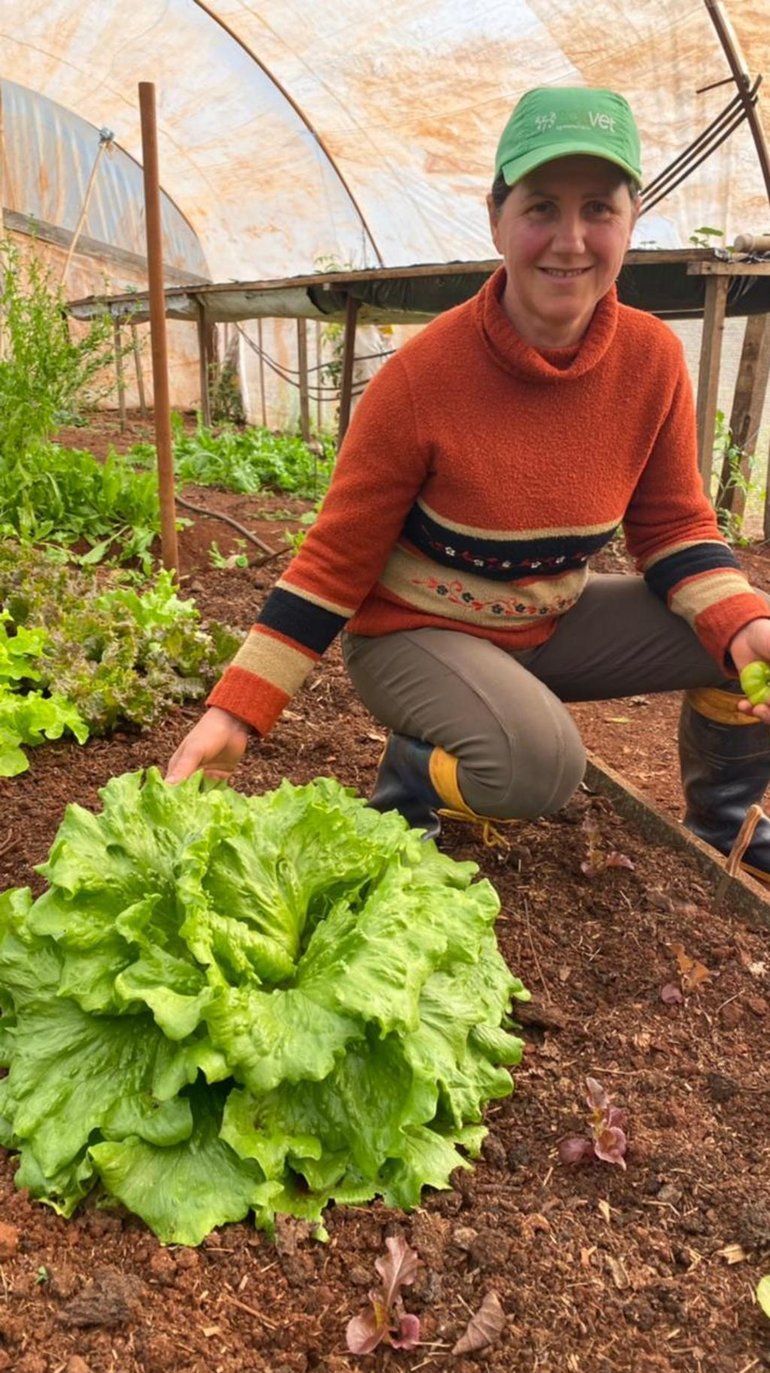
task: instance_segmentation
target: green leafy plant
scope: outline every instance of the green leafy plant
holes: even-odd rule
[[[328,1202],[360,1204],[380,1193],[391,1206],[414,1207],[424,1186],[447,1187],[453,1171],[481,1149],[484,1103],[511,1092],[509,1065],[519,1062],[523,1043],[507,1029],[510,998],[529,999],[497,950],[493,928],[500,900],[474,864],[451,861],[394,812],[381,815],[330,778],[253,797],[208,785],[199,774],[172,788],[153,770],[114,777],[102,791],[100,815],[69,805],[46,863],[38,869],[48,886],[35,901],[26,887],[0,895],[0,1061],[9,1071],[0,1081],[0,1143],[21,1153],[16,1183],[66,1216],[95,1185],[143,1218],[163,1242],[197,1244],[215,1226],[254,1213],[257,1225],[269,1230],[278,1212],[320,1225]]]
[[[693,231],[689,238],[689,242],[694,246],[698,248],[712,248],[716,246],[718,240],[724,239],[724,231],[710,226],[700,226]]]
[[[249,564],[248,556],[245,552],[246,540],[238,538],[235,542],[234,551],[227,555],[223,554],[220,549],[217,541],[212,541],[209,550],[209,561],[213,568],[222,570],[236,568],[246,568]]]
[[[110,556],[120,561],[136,558],[148,572],[152,564],[151,546],[159,531],[160,521],[156,474],[137,471],[132,463],[112,452],[102,464],[88,451],[69,449],[50,443],[30,446],[21,458],[11,464],[0,459],[0,531],[30,543],[47,542],[70,546],[80,541],[91,547],[83,560],[96,563]]]
[[[744,506],[749,497],[761,488],[751,480],[751,455],[735,440],[724,413],[718,409],[715,420],[714,461],[712,483],[714,503],[720,528],[725,537],[731,542],[740,544],[745,541],[742,534],[743,515],[728,508],[731,493],[740,492],[742,497],[741,506]]]
[[[316,521],[320,512],[322,501],[318,500],[312,509],[303,513],[299,518],[300,528],[284,534],[285,541],[295,555],[302,546],[307,536],[309,529]]]
[[[105,733],[121,720],[144,726],[154,724],[172,704],[201,697],[235,651],[240,636],[215,622],[204,629],[194,601],[181,599],[172,574],[165,570],[137,589],[128,573],[71,566],[54,551],[7,542],[0,549],[0,775],[15,775],[29,765],[21,746],[59,737],[66,728],[82,743],[90,733]]]
[[[112,386],[112,330],[108,315],[100,316],[87,327],[68,324],[62,292],[33,250],[23,254],[9,239],[0,239],[0,526],[0,531],[30,542],[55,541],[68,546],[82,540],[92,547],[89,556],[95,561],[119,549],[122,558],[149,558],[149,546],[160,528],[155,478],[137,475],[131,464],[113,454],[102,465],[88,452],[58,447],[51,441],[58,425],[74,422],[83,408]]]
[[[74,335],[67,320],[63,294],[33,246],[24,255],[8,237],[0,241],[0,331],[4,340],[0,361],[0,460],[7,465],[15,464],[31,449],[50,438],[59,424],[70,421],[83,405],[92,405],[97,394],[104,394],[106,370],[113,361],[112,328],[108,315],[101,316]]]
[[[273,433],[263,428],[225,429],[215,432],[199,424],[194,434],[185,434],[180,423],[174,425],[173,446],[175,472],[179,482],[220,487],[227,490],[251,494],[267,489],[292,493],[300,497],[315,498],[325,491],[330,478],[334,456],[334,441],[325,435],[313,449],[297,437]],[[141,444],[133,447],[129,456],[138,465],[155,464],[153,445]]]
[[[756,1289],[756,1296],[761,1309],[768,1318],[770,1318],[770,1275],[765,1275],[759,1282]]]

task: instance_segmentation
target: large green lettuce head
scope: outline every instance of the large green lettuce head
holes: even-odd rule
[[[155,769],[116,777],[101,791],[101,814],[70,805],[41,872],[49,885],[36,901],[25,888],[0,894],[0,1060],[10,1071],[0,1082],[0,1142],[21,1152],[17,1183],[67,1215],[95,1184],[143,1218],[164,1242],[196,1244],[216,1225],[254,1212],[257,1223],[268,1228],[277,1210],[319,1221],[326,1204],[383,1196],[391,1204],[414,1206],[425,1184],[441,1188],[480,1146],[484,1104],[511,1091],[510,1065],[519,1061],[522,1042],[508,1031],[511,1001],[529,996],[500,957],[493,930],[500,903],[490,883],[476,879],[477,865],[449,860],[394,813],[381,815],[330,778],[249,798],[205,783],[199,774],[172,789]]]

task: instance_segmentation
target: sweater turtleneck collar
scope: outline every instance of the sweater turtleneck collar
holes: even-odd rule
[[[603,357],[615,335],[618,317],[618,301],[614,285],[598,302],[588,328],[580,343],[573,348],[553,350],[539,350],[522,339],[504,312],[502,298],[507,278],[505,267],[500,266],[475,297],[475,321],[485,344],[501,368],[523,379],[544,383],[577,379],[593,368]]]

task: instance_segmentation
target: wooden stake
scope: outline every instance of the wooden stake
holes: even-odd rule
[[[174,480],[171,430],[163,266],[162,231],[154,83],[141,81],[138,86],[141,121],[147,246],[149,302],[154,401],[154,412],[161,522],[162,561],[164,568],[179,572],[177,539]]]
[[[728,286],[728,278],[724,276],[706,277],[705,300],[697,399],[697,423],[699,466],[705,494],[711,500],[711,483],[719,376]]]

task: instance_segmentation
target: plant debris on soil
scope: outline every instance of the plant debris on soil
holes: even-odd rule
[[[0,1150],[0,1369],[19,1373],[293,1373],[446,1368],[455,1373],[751,1373],[770,1367],[770,1324],[753,1297],[757,1281],[770,1270],[770,935],[714,908],[715,888],[687,855],[644,838],[604,799],[582,788],[558,815],[507,829],[508,847],[491,849],[466,825],[448,821],[440,844],[456,859],[473,860],[501,895],[498,941],[509,965],[534,995],[520,1017],[526,1049],[512,1096],[487,1110],[488,1139],[473,1172],[457,1171],[449,1192],[428,1191],[410,1215],[378,1203],[327,1211],[328,1243],[319,1243],[302,1222],[281,1221],[274,1242],[245,1222],[215,1230],[199,1248],[163,1247],[138,1219],[90,1199],[67,1221],[14,1189],[15,1157]],[[165,762],[200,712],[184,706],[154,729],[31,749],[29,773],[0,783],[0,887],[43,884],[34,867],[46,858],[68,802],[99,808],[98,790],[115,774]],[[328,774],[367,795],[385,735],[354,695],[335,645],[268,739],[249,751],[234,784],[247,794]],[[236,531],[201,517],[180,533],[183,586],[206,616],[246,629],[287,558],[284,536],[308,505],[285,497],[243,497],[205,489],[191,497],[246,524],[280,554],[264,568],[212,568],[207,550],[214,538],[225,555],[236,546]],[[577,705],[573,710],[589,748],[676,820],[682,813],[676,759],[677,696],[666,695]],[[419,1321],[419,1346],[355,1355],[346,1344],[347,1325],[366,1308],[388,1238],[411,1247],[420,1263],[404,1304]],[[586,1131],[585,1078],[594,1077],[624,1116],[625,1170],[593,1157],[575,1166],[560,1161],[559,1143]],[[739,554],[756,585],[770,589],[770,557],[757,544]],[[78,445],[97,451],[105,425],[78,433]],[[625,569],[622,552],[609,551],[601,566]],[[600,863],[602,853],[629,861]]]

